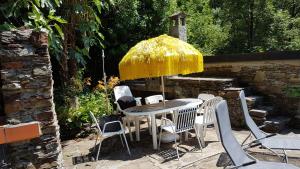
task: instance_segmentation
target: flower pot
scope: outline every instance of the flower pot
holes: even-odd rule
[[[99,119],[99,125],[102,131],[103,132],[115,132],[121,130],[121,127],[119,123],[115,123],[107,124],[105,130],[106,131],[102,130],[104,129],[104,124],[108,122],[116,121],[120,121],[121,123],[121,117],[120,117],[117,115],[111,115],[107,116],[104,116]]]

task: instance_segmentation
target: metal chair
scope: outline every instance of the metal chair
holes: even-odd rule
[[[245,143],[247,139],[249,139],[251,135],[252,134],[255,138],[256,139],[251,142],[254,143],[260,143],[261,147],[269,150],[279,156],[279,154],[273,151],[273,149],[282,150],[283,157],[286,163],[287,161],[288,163],[288,157],[285,151],[286,150],[300,150],[300,137],[296,137],[276,136],[276,134],[270,134],[266,133],[259,129],[264,126],[262,126],[258,127],[249,114],[245,96],[244,91],[241,91],[239,95],[240,100],[242,108],[243,115],[247,126],[251,132],[247,138],[245,139],[243,143]]]
[[[160,148],[162,132],[164,130],[174,135],[174,141],[176,145],[176,142],[176,134],[182,133],[194,129],[196,130],[195,125],[195,119],[199,105],[198,103],[191,103],[189,104],[183,108],[179,109],[180,110],[175,111],[175,117],[174,122],[164,117],[161,118],[162,122],[164,119],[165,123],[161,127],[159,138],[159,146]],[[202,146],[199,139],[198,132],[196,132],[196,136],[201,150],[202,152]],[[177,158],[179,160],[178,144],[176,146]]]
[[[150,121],[149,117],[134,117],[126,116],[122,118],[123,124],[125,126],[129,129],[130,139],[132,142],[133,140],[133,138],[131,130],[131,123],[134,123],[135,125],[135,129],[137,142],[138,141],[140,140],[139,134],[140,136],[140,126],[139,122],[144,119],[147,118],[148,127],[150,130]],[[124,85],[125,86],[115,86],[114,89],[115,102],[114,102],[117,106],[118,111],[123,112],[124,112],[118,103],[117,100],[123,96],[128,96],[133,97],[132,93],[129,87]],[[138,97],[134,98],[136,101],[136,105],[138,106],[142,105],[141,102],[142,97]],[[149,131],[150,133],[152,132],[150,131]]]
[[[232,132],[231,127],[229,116],[228,108],[227,104],[225,100],[221,100],[216,106],[216,116],[219,127],[219,131],[222,144],[224,148],[231,160],[234,166],[229,167],[231,168],[252,169],[277,169],[281,168],[290,169],[300,169],[294,165],[288,164],[275,162],[259,161],[245,152],[234,136]]]
[[[195,125],[199,133],[198,134],[200,137],[202,145],[204,145],[204,138],[206,135],[207,126],[212,125],[214,125],[214,127],[216,131],[218,139],[219,140],[220,140],[219,135],[218,126],[215,115],[215,108],[216,104],[222,100],[224,99],[221,97],[215,97],[213,98],[208,100],[203,103],[199,109],[199,115],[196,116]]]
[[[96,139],[94,147],[96,146],[99,137],[100,144],[99,142],[99,146],[96,157],[96,160],[98,160],[101,148],[102,141],[107,138],[117,135],[119,135],[123,146],[124,148],[123,139],[122,141],[122,136],[123,136],[127,149],[129,155],[131,155],[131,154],[127,141],[125,134],[125,132],[122,125],[120,121],[114,121],[108,122],[104,124],[103,131],[101,129],[97,120],[92,112],[89,112],[89,114],[96,126],[97,127],[98,135]],[[111,124],[113,123],[119,123],[121,129],[119,131],[111,132],[105,132],[106,126]]]

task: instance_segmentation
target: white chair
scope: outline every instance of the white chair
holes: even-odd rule
[[[153,104],[158,103],[162,101],[163,101],[163,96],[161,95],[151,95],[153,96],[149,96],[145,98],[145,103],[148,104]]]
[[[211,99],[215,97],[213,94],[210,94],[202,93],[198,95],[198,99],[200,99],[204,101],[210,100]]]
[[[92,112],[89,112],[89,114],[96,126],[98,131],[98,134],[95,142],[94,149],[97,143],[99,137],[100,144],[99,142],[99,146],[96,157],[96,160],[98,160],[100,152],[102,141],[107,138],[117,135],[119,135],[123,146],[124,148],[123,139],[122,141],[122,136],[123,136],[127,149],[129,155],[131,155],[131,154],[127,141],[125,134],[125,132],[122,125],[120,121],[114,121],[108,122],[104,124],[103,131],[101,129],[97,120]],[[105,132],[106,126],[114,123],[119,123],[121,129],[119,131],[111,132]]]
[[[216,131],[218,139],[220,140],[218,127],[215,114],[215,107],[219,101],[224,100],[220,97],[215,97],[211,99],[204,102],[199,109],[199,111],[195,121],[195,125],[196,127],[201,140],[202,145],[204,145],[204,138],[206,135],[206,129],[208,125],[214,125],[214,127]]]
[[[164,117],[163,116],[161,120],[163,120],[166,122],[161,127],[159,138],[159,147],[160,147],[162,132],[164,130],[174,135],[174,139],[175,143],[176,144],[176,135],[180,133],[186,132],[193,129],[197,130],[195,127],[195,117],[196,117],[199,106],[199,103],[191,103],[180,109],[176,111],[175,112],[175,116],[174,122]],[[196,132],[196,136],[201,150],[202,152],[202,146],[200,142],[200,138],[199,137],[198,132]],[[179,161],[179,158],[178,145],[176,145],[177,158]]]
[[[163,101],[163,96],[161,95],[154,95],[146,97],[145,98],[145,103],[148,104],[153,104],[158,103],[162,101]],[[149,130],[151,136],[152,134],[151,127],[149,127]]]
[[[139,135],[140,131],[140,126],[139,121],[144,119],[146,117],[136,117],[126,116],[122,118],[123,122],[123,125],[127,127],[129,129],[130,139],[132,142],[133,140],[131,129],[131,123],[133,123],[135,124],[136,140],[139,141],[140,139]],[[114,102],[117,106],[118,111],[123,112],[124,114],[124,112],[120,106],[117,101],[118,99],[124,96],[128,96],[133,97],[133,96],[129,87],[124,85],[125,86],[115,86],[114,89],[115,102]],[[142,105],[141,102],[141,97],[136,97],[138,98],[134,98],[136,102],[137,107],[138,106]],[[147,118],[148,128],[150,129],[150,120],[147,116]],[[150,134],[152,132],[149,130]]]

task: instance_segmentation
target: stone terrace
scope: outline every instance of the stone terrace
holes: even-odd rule
[[[198,148],[196,139],[191,136],[187,142],[183,142],[180,146],[180,150],[183,152],[189,151],[181,157],[178,162],[176,158],[167,160],[160,155],[168,151],[175,152],[175,149],[171,148],[173,144],[162,144],[162,151],[156,151],[152,149],[152,142],[147,130],[144,128],[141,134],[141,142],[133,142],[129,143],[131,148],[132,156],[128,156],[126,149],[122,147],[119,139],[116,139],[115,142],[109,141],[109,144],[114,144],[113,148],[110,153],[105,152],[105,144],[107,145],[107,142],[103,144],[103,152],[99,155],[101,156],[99,161],[95,162],[90,158],[90,150],[92,150],[95,141],[93,136],[84,139],[72,140],[63,142],[63,151],[65,163],[65,167],[68,169],[90,169],[88,168],[105,169],[109,168],[112,169],[133,169],[146,168],[157,169],[180,168],[190,169],[194,168],[203,169],[223,168],[224,160],[225,158],[221,158],[221,154],[223,154],[224,150],[220,142],[218,142],[215,130],[210,128],[205,139],[206,145],[202,152]],[[257,159],[272,161],[279,161],[277,157],[272,155],[268,151],[255,148],[250,150],[251,155],[254,155]],[[300,167],[300,151],[288,151],[289,158],[289,162]],[[249,131],[243,130],[241,131],[234,131],[235,136],[240,142],[246,138]],[[296,135],[300,136],[300,131],[285,131],[284,135],[296,136]]]

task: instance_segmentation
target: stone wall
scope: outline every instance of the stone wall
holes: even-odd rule
[[[257,94],[262,95],[275,106],[274,109],[280,115],[295,116],[298,122],[294,121],[295,123],[299,124],[300,114],[300,97],[293,95],[290,91],[294,89],[300,89],[300,52],[287,53],[285,52],[278,52],[274,54],[270,53],[260,54],[246,54],[248,55],[239,57],[238,55],[228,56],[218,56],[204,59],[205,65],[205,71],[197,76],[208,76],[223,77],[227,78],[232,77],[236,78],[239,86],[245,87],[250,86]]]
[[[62,168],[62,154],[59,135],[59,128],[54,107],[53,98],[53,84],[50,57],[48,51],[48,38],[46,33],[40,32],[34,32],[31,30],[18,30],[14,31],[6,31],[0,33],[0,48],[1,70],[1,77],[4,111],[8,122],[12,124],[36,121],[40,122],[42,135],[38,138],[23,142],[13,143],[9,145],[9,157],[12,168]]]
[[[296,88],[300,89],[300,52],[277,52],[275,53],[268,53],[250,54],[223,56],[212,56],[204,57],[204,67],[205,69],[203,73],[188,75],[192,77],[177,77],[177,76],[165,78],[165,87],[167,99],[190,97],[196,97],[200,93],[209,93],[220,96],[226,99],[228,103],[230,113],[232,113],[231,118],[234,127],[243,127],[243,118],[241,113],[240,104],[238,100],[238,92],[243,89],[246,89],[246,93],[261,95],[264,97],[264,101],[268,102],[272,105],[275,106],[273,114],[293,117],[292,125],[300,128],[300,97],[292,96],[289,90]],[[160,93],[161,90],[160,81],[157,77],[152,79],[146,79],[144,85],[140,84],[137,85],[129,84],[133,91],[140,96],[145,96],[144,93],[148,95]]]

